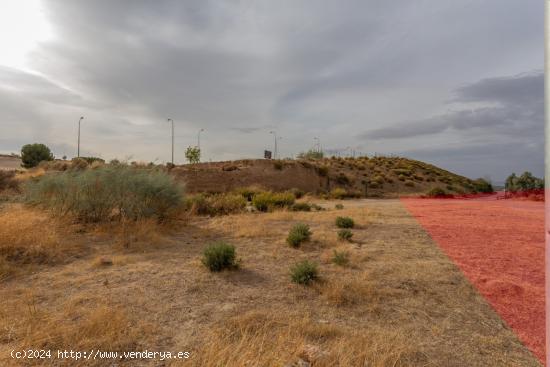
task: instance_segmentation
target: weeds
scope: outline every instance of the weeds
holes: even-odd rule
[[[235,247],[226,243],[222,241],[217,242],[213,243],[206,247],[203,253],[203,257],[202,262],[209,270],[213,272],[217,272],[221,271],[225,269],[229,269],[236,268],[238,265],[236,261]]]
[[[331,258],[332,263],[333,263],[340,266],[347,266],[349,263],[349,252],[345,251],[338,251],[334,250],[332,260]]]
[[[339,230],[337,234],[339,239],[342,240],[347,241],[351,241],[351,240],[353,236],[353,232],[350,230],[346,228],[347,229],[343,229]]]
[[[291,267],[290,271],[291,277],[292,282],[303,285],[309,285],[313,281],[318,280],[318,273],[317,264],[311,262],[307,260],[298,263]]]
[[[336,218],[335,223],[338,228],[353,228],[354,226],[354,222],[352,218],[348,217],[342,217],[340,216]]]
[[[307,224],[301,223],[296,223],[291,229],[287,238],[287,243],[293,247],[298,247],[304,242],[309,240],[311,236],[310,228]]]

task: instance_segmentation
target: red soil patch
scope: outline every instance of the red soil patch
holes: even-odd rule
[[[544,203],[510,200],[457,200],[419,199],[402,199],[406,207],[444,251],[461,269],[465,275],[515,332],[526,346],[544,363],[545,349],[544,343],[545,333],[544,247],[545,243],[544,228]]]

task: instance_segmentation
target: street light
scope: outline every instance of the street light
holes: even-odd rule
[[[200,152],[200,138],[201,132],[205,131],[204,130],[202,127],[198,132],[198,138],[197,142],[198,142],[197,146]]]
[[[269,133],[274,135],[274,153],[273,158],[276,159],[277,157],[277,136],[275,131],[270,131]]]
[[[80,157],[80,130],[81,122],[84,118],[85,117],[81,116],[78,122],[78,133],[77,150],[77,157]]]
[[[171,160],[172,166],[174,163],[174,123],[173,119],[169,118],[168,117],[167,122],[171,123],[171,141],[172,145],[171,152]]]

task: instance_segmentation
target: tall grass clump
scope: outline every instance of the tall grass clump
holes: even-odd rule
[[[264,212],[270,211],[276,208],[280,208],[289,207],[293,205],[295,201],[295,196],[290,192],[275,193],[271,192],[262,192],[257,194],[253,197],[252,202],[253,206],[258,210]]]
[[[293,247],[299,247],[302,243],[307,241],[310,239],[311,235],[310,227],[306,224],[302,223],[296,223],[291,229],[287,238],[287,243]]]
[[[348,217],[342,217],[340,216],[336,218],[335,223],[338,228],[353,228],[355,223],[354,222],[352,218]]]
[[[203,253],[203,257],[202,262],[209,270],[214,272],[219,271],[226,269],[236,268],[238,265],[236,259],[235,247],[226,243],[222,241],[218,241],[213,243],[206,247]]]
[[[317,264],[311,262],[307,260],[298,263],[291,267],[290,271],[291,279],[294,283],[303,285],[307,285],[318,278],[318,273]]]
[[[62,173],[45,175],[39,179],[30,181],[26,186],[26,195],[29,203],[44,207],[52,210],[58,215],[73,215],[81,221],[86,222],[95,222],[115,220],[136,220],[144,218],[155,218],[161,222],[170,218],[182,204],[182,188],[168,175],[160,171],[152,170],[140,170],[125,166],[110,167],[103,166],[93,170],[67,171]]]

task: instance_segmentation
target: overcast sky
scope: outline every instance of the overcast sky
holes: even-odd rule
[[[283,138],[278,142],[281,156],[291,156],[311,147],[318,136],[324,149],[343,150],[348,148],[371,154],[395,154],[423,160],[470,177],[487,176],[501,182],[509,173],[530,170],[540,177],[543,172],[544,121],[543,82],[543,2],[538,0],[472,0],[244,1],[107,1],[76,1],[2,0],[0,7],[0,152],[18,152],[24,143],[42,142],[50,146],[58,157],[76,155],[77,121],[83,115],[81,147],[82,153],[101,157],[163,162],[170,159],[170,131],[166,118],[174,119],[176,132],[176,161],[183,162],[185,147],[197,144],[197,130],[204,128],[201,138],[204,160],[262,157],[264,149],[273,147],[272,129]]]

